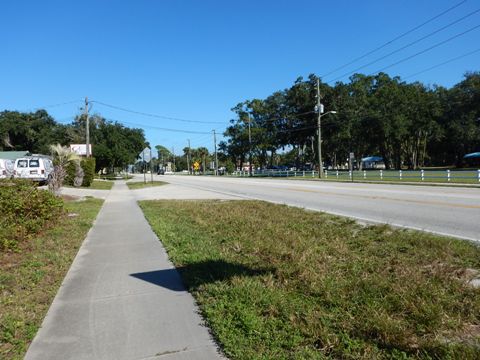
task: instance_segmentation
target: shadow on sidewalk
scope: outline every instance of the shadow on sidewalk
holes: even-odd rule
[[[246,276],[256,276],[266,274],[274,271],[274,269],[254,269],[241,264],[232,263],[221,260],[209,260],[187,265],[177,268],[130,274],[133,277],[175,291],[194,290],[203,284],[227,280],[235,276],[245,277]]]

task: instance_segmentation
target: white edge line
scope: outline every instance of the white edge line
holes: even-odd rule
[[[414,230],[428,233],[442,236],[451,237],[458,239],[465,240],[475,243],[477,246],[480,242],[480,239],[477,239],[465,236],[438,231],[400,224],[395,223],[385,222],[378,220],[361,217],[344,213],[320,209],[318,209],[294,205],[280,201],[268,200],[247,195],[231,193],[223,191],[207,189],[200,187],[188,185],[190,187],[221,194],[231,196],[247,199],[257,200],[260,201],[264,201],[281,205],[285,205],[297,208],[318,212],[322,212],[327,213],[333,215],[345,217],[357,220],[357,222],[361,222],[384,225],[388,225],[393,227]],[[182,186],[186,186],[183,183]]]

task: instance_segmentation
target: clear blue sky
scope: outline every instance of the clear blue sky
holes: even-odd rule
[[[221,124],[201,124],[146,117],[119,111],[95,104],[92,110],[109,119],[121,120],[126,126],[143,125],[147,139],[153,145],[161,144],[180,152],[190,138],[192,147],[205,146],[213,150],[212,136],[208,134],[191,134],[159,130],[154,127],[206,132],[215,128],[221,133],[233,116],[230,109],[242,100],[266,97],[275,91],[290,87],[297,77],[312,73],[322,75],[377,47],[461,2],[461,0],[415,0],[387,1],[383,0],[289,1],[162,0],[56,1],[1,1],[0,109],[28,111],[49,105],[78,100],[78,103],[46,108],[59,122],[70,122],[82,106],[81,99],[87,96],[91,99],[139,111],[192,120],[217,122]],[[480,27],[422,55],[386,70],[391,75],[406,77],[439,63],[480,48]],[[323,79],[328,81],[420,38],[480,8],[480,1],[469,0],[425,26],[369,56]],[[480,24],[480,11],[438,33],[359,72],[371,73]],[[408,79],[449,87],[460,81],[466,71],[480,70],[480,51],[471,55]],[[339,80],[348,81],[348,75]]]

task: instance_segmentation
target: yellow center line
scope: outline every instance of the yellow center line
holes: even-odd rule
[[[373,196],[353,194],[335,193],[323,191],[309,189],[293,188],[287,188],[287,190],[295,191],[300,192],[315,193],[333,196],[338,195],[338,196],[353,197],[368,199],[397,201],[400,202],[413,203],[427,205],[437,205],[441,206],[461,208],[472,209],[480,209],[480,205],[472,205],[453,203],[437,201],[416,200],[408,199],[403,199],[395,198],[380,196]]]

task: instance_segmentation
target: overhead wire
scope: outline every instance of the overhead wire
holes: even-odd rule
[[[54,104],[43,106],[39,106],[33,108],[37,109],[43,109],[55,107],[67,105],[71,104],[76,103],[82,102],[82,100],[73,100],[71,101]]]
[[[208,121],[204,121],[187,119],[172,117],[161,115],[150,113],[138,111],[129,109],[115,105],[108,104],[97,100],[92,100],[91,103],[96,103],[103,106],[122,111],[139,115],[150,117],[163,119],[168,120],[184,122],[192,123],[213,124],[225,124],[225,122]]]
[[[326,82],[327,83],[331,83],[344,77],[355,73],[359,70],[363,69],[378,62],[387,58],[420,42],[448,28],[469,17],[479,12],[480,12],[480,8],[460,18],[424,36],[397,49],[370,62],[354,69]]]
[[[400,60],[382,68],[368,75],[373,75],[377,73],[381,72],[392,67],[409,60],[413,58],[423,54],[440,46],[457,38],[477,29],[480,28],[480,24],[455,35],[451,37],[425,49],[414,54],[404,58]]]
[[[114,122],[133,125],[134,126],[138,126],[144,128],[151,128],[156,130],[160,130],[169,132],[173,132],[191,134],[210,134],[210,132],[206,132],[189,130],[176,129],[160,127],[155,126],[136,123],[122,120],[112,119],[114,118],[105,117],[106,120],[114,121]]]
[[[472,51],[458,56],[445,61],[430,67],[422,70],[413,74],[403,77],[404,80],[421,74],[439,67],[452,62],[468,56],[471,55],[480,51],[480,48],[477,49]]]
[[[465,3],[468,0],[464,0],[449,8],[437,15],[431,18],[417,26],[401,34],[393,39],[388,41],[376,48],[366,53],[335,69],[321,76],[322,78],[330,75],[358,61],[380,50],[396,41],[417,30],[429,23],[448,13],[458,7]]]

